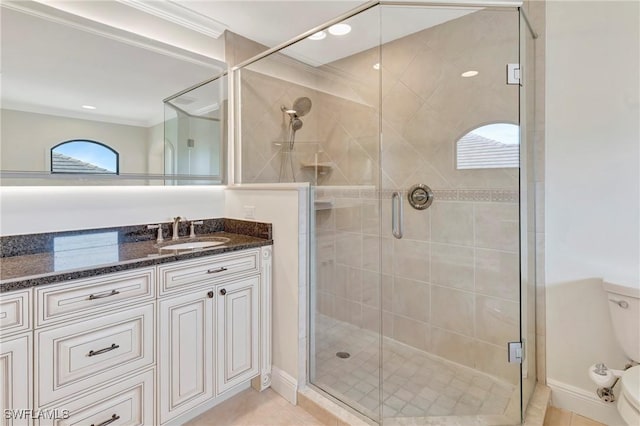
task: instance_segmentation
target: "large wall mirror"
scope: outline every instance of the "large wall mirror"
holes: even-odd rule
[[[1,9],[1,51],[2,69],[0,163],[2,185],[165,184],[222,182],[226,101],[225,63],[209,57],[58,11],[54,13],[42,13],[20,7],[21,2],[3,2]],[[69,141],[93,141],[117,153],[117,167],[106,167],[93,157],[76,155],[67,149],[65,164],[94,171],[90,173],[60,173],[60,153],[54,149]],[[166,115],[167,103],[162,101],[187,88],[212,79],[210,84],[174,100],[175,107]]]

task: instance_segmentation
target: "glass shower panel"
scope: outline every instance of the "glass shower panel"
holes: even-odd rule
[[[537,262],[536,255],[536,194],[536,149],[536,118],[535,99],[537,87],[536,81],[535,46],[536,41],[533,31],[526,18],[525,12],[521,9],[520,20],[520,76],[521,80],[520,97],[521,144],[522,148],[521,157],[520,185],[521,189],[520,218],[522,224],[520,232],[521,260],[521,339],[523,343],[524,355],[522,363],[522,412],[523,418],[536,383],[536,283]]]
[[[520,365],[507,363],[507,342],[520,340],[519,269],[519,138],[512,125],[519,125],[519,84],[507,84],[506,73],[509,64],[519,63],[519,18],[517,9],[407,6],[383,6],[381,10],[382,138],[382,325],[383,423],[392,423],[399,418],[426,419],[439,416],[482,416],[488,424],[518,424],[520,420]],[[426,209],[415,209],[409,202],[409,189],[418,184],[429,186],[434,202]],[[402,205],[392,206],[393,194],[400,197]],[[418,204],[429,192],[416,192]],[[398,223],[392,234],[392,220]]]
[[[165,101],[165,119],[164,123],[165,137],[165,174],[176,175],[181,178],[174,181],[178,184],[189,184],[219,182],[223,181],[223,167],[226,141],[227,95],[227,76],[223,75],[184,93]]]
[[[236,165],[236,177],[243,183],[307,182],[311,183],[309,323],[309,383],[368,417],[378,420],[380,413],[380,269],[379,161],[380,136],[379,8],[374,7],[325,28],[318,28],[317,33],[277,52],[243,67],[236,73],[239,125],[236,135],[236,150],[242,160]],[[350,32],[336,36],[336,24],[349,25]]]

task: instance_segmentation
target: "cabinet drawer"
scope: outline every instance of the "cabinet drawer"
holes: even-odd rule
[[[116,383],[104,389],[85,395],[78,399],[68,402],[61,402],[51,407],[51,411],[57,414],[58,419],[40,419],[35,423],[42,426],[49,425],[63,426],[82,425],[100,425],[112,420],[109,424],[113,426],[123,426],[152,425],[156,423],[154,419],[154,371],[150,370]]]
[[[7,293],[3,293],[0,297],[0,336],[3,336],[29,330],[31,326],[30,304],[31,294],[31,290],[24,290]]]
[[[163,294],[180,290],[186,287],[207,284],[224,277],[239,273],[258,272],[260,264],[259,260],[259,250],[245,250],[239,252],[209,257],[192,261],[188,261],[159,266],[160,293]]]
[[[86,391],[137,369],[151,365],[154,361],[154,302],[146,305],[131,308],[100,317],[62,326],[39,330],[35,334],[37,359],[36,370],[36,406],[41,406],[76,393]]]
[[[86,315],[111,310],[116,306],[154,298],[155,294],[154,280],[155,276],[155,268],[145,268],[127,272],[104,275],[96,278],[76,280],[57,285],[46,286],[36,289],[37,313],[37,325],[41,326]]]

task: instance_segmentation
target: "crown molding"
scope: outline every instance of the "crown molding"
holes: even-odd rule
[[[174,1],[167,0],[163,1],[127,0],[115,0],[120,3],[173,23],[213,38],[219,38],[228,28],[226,25],[214,19],[196,12],[181,5]]]
[[[194,52],[137,34],[79,16],[47,5],[43,3],[30,1],[0,0],[0,9],[5,8],[31,15],[93,34],[121,42],[136,47],[148,50],[194,64],[210,68],[216,72],[221,72],[223,68],[220,61]]]

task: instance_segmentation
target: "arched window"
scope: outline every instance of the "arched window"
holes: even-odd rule
[[[51,148],[51,173],[82,173],[105,174],[119,174],[119,154],[111,148],[99,142],[87,140],[69,140],[61,143]]]
[[[471,131],[465,135],[456,142],[456,169],[462,169],[508,168],[515,168],[519,167],[519,126],[508,123],[497,123],[479,127]]]

